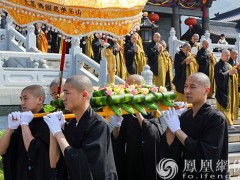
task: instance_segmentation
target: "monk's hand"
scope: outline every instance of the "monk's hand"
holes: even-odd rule
[[[33,119],[34,116],[32,112],[30,111],[25,112],[21,113],[21,116],[20,125],[29,125],[29,124]]]
[[[13,112],[8,115],[8,128],[11,129],[17,129],[20,124],[20,120],[21,114],[18,110],[18,112]]]
[[[134,48],[134,52],[138,52],[138,47],[136,45]]]
[[[175,104],[180,108],[176,110],[175,110],[178,116],[180,116],[188,110],[188,104],[185,102],[186,103],[182,102],[175,102]]]
[[[240,70],[240,64],[238,64],[237,67],[238,70]]]
[[[190,64],[192,60],[191,57],[188,57],[186,60],[186,64]]]
[[[66,122],[62,111],[58,111],[58,112],[51,113],[56,115],[55,116],[59,119],[61,127],[66,123],[64,122]]]
[[[165,120],[168,126],[172,133],[175,133],[176,131],[181,129],[180,127],[180,123],[179,118],[175,109],[174,108],[170,108],[166,111],[165,116]]]
[[[56,133],[61,132],[62,132],[61,125],[61,124],[57,116],[53,113],[52,114],[48,114],[48,115],[43,117],[44,120],[48,126],[50,130],[50,131],[53,135],[53,137]]]
[[[232,75],[238,72],[236,69],[233,69],[229,70],[229,75]]]

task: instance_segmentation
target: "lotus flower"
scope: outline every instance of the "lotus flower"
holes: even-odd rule
[[[163,93],[167,92],[167,88],[162,86],[159,87],[159,92]]]
[[[151,92],[157,93],[158,91],[158,87],[155,86],[151,88]]]
[[[141,94],[146,95],[149,93],[149,89],[147,88],[143,88],[141,89],[140,90]]]
[[[133,89],[129,92],[134,95],[138,94],[138,93],[137,89]]]
[[[106,96],[109,96],[113,94],[114,93],[110,90],[107,90],[106,92]]]

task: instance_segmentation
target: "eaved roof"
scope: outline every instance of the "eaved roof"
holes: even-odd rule
[[[221,14],[215,15],[217,16],[213,18],[210,20],[215,20],[223,22],[229,22],[240,21],[240,7],[239,8],[232,10]]]

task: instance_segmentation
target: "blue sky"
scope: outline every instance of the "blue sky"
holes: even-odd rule
[[[240,0],[215,0],[217,1],[213,1],[212,7],[211,7],[209,12],[210,14],[210,18],[214,17],[214,14],[218,12],[221,13],[231,10],[235,9],[240,7]]]

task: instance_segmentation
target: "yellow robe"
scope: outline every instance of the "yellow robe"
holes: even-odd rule
[[[171,55],[165,50],[158,52],[158,76],[153,75],[153,83],[157,86],[166,86],[166,80],[167,72],[169,72],[170,86],[171,89],[173,89],[173,85],[172,82],[173,78],[172,73],[172,62]]]
[[[174,86],[172,82],[173,78],[173,76],[172,71],[173,73],[172,66],[173,68],[172,62],[173,62],[172,58],[170,54],[167,50],[164,50],[164,54],[167,61],[167,66],[169,67],[165,67],[168,69],[169,73],[169,79],[170,83],[169,81],[170,84],[169,85],[171,90],[175,89],[174,88]]]
[[[125,59],[123,53],[123,51],[119,51],[118,53],[117,51],[115,56],[116,62],[116,68],[117,66],[116,75],[118,76],[124,80],[125,80],[127,75],[127,71],[125,63]]]
[[[234,74],[231,79],[231,77],[229,77],[228,84],[228,104],[226,109],[224,108],[217,102],[217,109],[222,112],[223,112],[227,119],[228,125],[232,126],[233,125],[233,121],[238,119],[238,113],[239,101],[238,84],[238,74]]]
[[[111,49],[110,48],[106,48],[104,51],[105,56],[107,61],[107,69],[108,73],[109,81],[110,84],[114,84],[115,83],[115,79],[116,65],[115,56],[113,54]]]
[[[198,72],[199,66],[194,56],[190,53],[190,54],[192,61],[191,63],[186,65],[187,66],[186,69],[186,78],[192,74]]]
[[[41,30],[40,31],[38,35],[38,39],[37,46],[38,44],[38,49],[44,53],[47,53],[48,51],[48,41],[46,37],[44,32]]]
[[[208,95],[209,98],[211,98],[215,92],[216,87],[214,77],[214,67],[217,61],[214,55],[212,53],[210,57],[209,68],[209,77],[211,85],[210,88],[211,86],[210,93]]]
[[[199,65],[198,64],[194,56],[194,54],[193,56],[190,52],[189,55],[191,57],[192,61],[191,63],[186,65],[186,78],[187,78],[192,74],[198,72]],[[181,93],[176,91],[176,90],[175,88],[174,93],[175,93],[177,97],[176,97],[175,101],[182,101],[186,102],[186,98],[184,94]],[[184,61],[183,63],[185,63]]]
[[[92,42],[94,38],[93,35],[88,36],[90,37],[87,36],[85,40],[86,42],[85,51],[85,55],[89,57],[89,58],[93,58],[94,56],[93,50],[92,47]]]
[[[140,35],[138,33],[137,45],[140,46],[141,49],[144,50],[142,42],[142,39]]]
[[[137,54],[136,52],[134,56],[134,61],[136,69],[136,74],[142,75],[141,74],[142,70],[143,72],[144,67],[146,64],[146,58],[144,50],[138,45],[137,44],[138,50]]]

